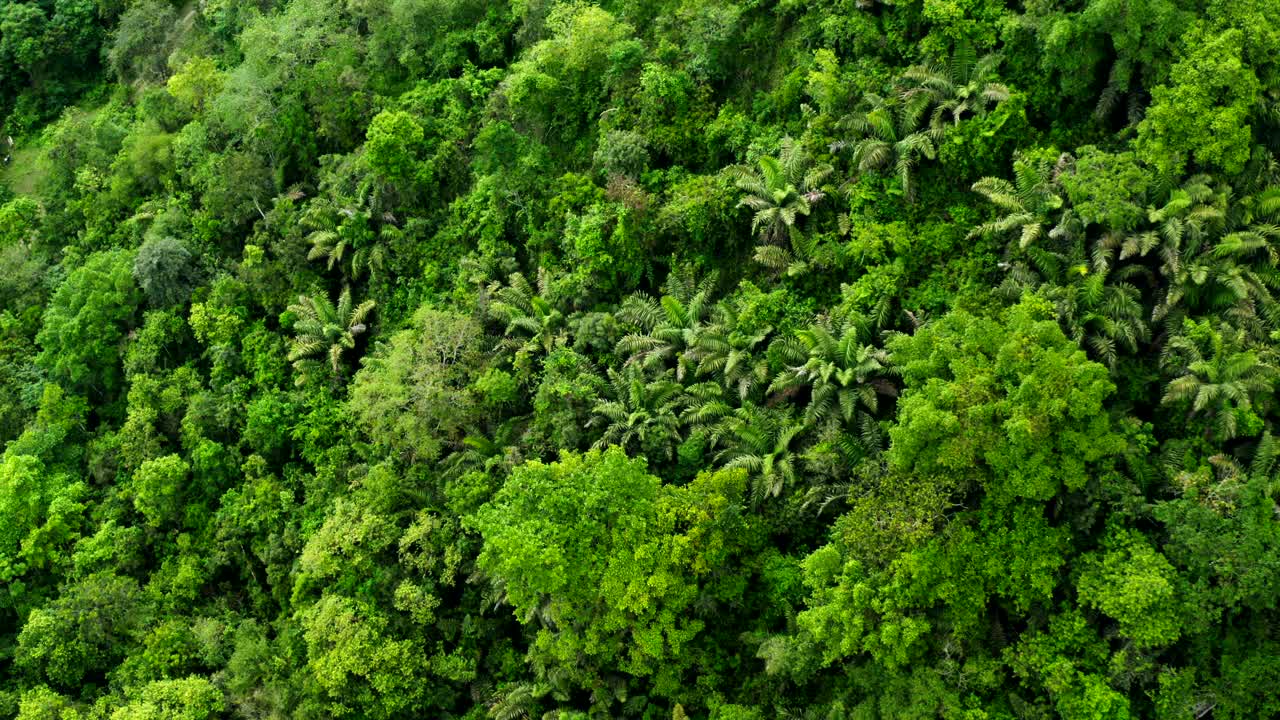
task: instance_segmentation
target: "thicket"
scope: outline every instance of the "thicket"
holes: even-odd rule
[[[1280,716],[1280,405],[1280,0],[200,0],[8,0],[0,3],[0,180],[0,717],[28,720],[211,720],[215,718],[494,718],[1098,720],[1241,719]]]

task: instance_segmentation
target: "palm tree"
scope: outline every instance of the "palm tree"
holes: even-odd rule
[[[887,439],[879,423],[869,416],[863,415],[856,435],[837,426],[827,425],[817,436],[814,443],[804,454],[806,473],[811,479],[801,509],[813,508],[819,516],[833,503],[847,506],[849,499],[865,491],[869,482],[881,476],[888,468],[882,455]]]
[[[1143,231],[1127,235],[1109,234],[1100,239],[1094,250],[1095,265],[1102,267],[1127,260],[1144,258],[1156,250],[1160,260],[1159,273],[1167,278],[1174,278],[1184,272],[1184,259],[1196,255],[1209,239],[1224,227],[1226,220],[1226,196],[1211,184],[1211,178],[1202,175],[1190,178],[1180,187],[1171,192],[1167,202],[1161,207],[1148,209],[1149,227]]]
[[[999,178],[985,177],[973,184],[972,190],[982,195],[1003,212],[1001,217],[977,227],[970,232],[969,237],[1017,234],[1019,248],[1024,250],[1046,235],[1047,228],[1054,224],[1052,216],[1063,208],[1064,200],[1056,178],[1060,170],[1069,159],[1064,153],[1055,165],[1046,159],[1035,159],[1020,155],[1014,157],[1014,182]]]
[[[1187,327],[1188,333],[1172,337],[1162,355],[1162,364],[1166,370],[1178,373],[1177,377],[1169,383],[1161,404],[1190,403],[1189,416],[1211,415],[1218,442],[1233,439],[1239,433],[1239,421],[1243,414],[1253,414],[1254,406],[1270,401],[1280,373],[1275,366],[1273,353],[1265,349],[1246,349],[1244,332],[1223,322],[1215,331],[1205,322]]]
[[[1120,350],[1137,354],[1140,343],[1148,339],[1150,333],[1138,288],[1127,282],[1109,282],[1108,272],[1100,271],[1077,273],[1066,284],[1044,283],[1045,295],[1054,303],[1058,318],[1068,335],[1091,350],[1095,357],[1113,369],[1118,361]]]
[[[1129,267],[1113,268],[1095,248],[1093,268],[1086,252],[1084,227],[1071,211],[1065,211],[1061,220],[1040,245],[1031,245],[1000,265],[1007,273],[996,293],[1011,301],[1027,293],[1037,293],[1054,303],[1057,318],[1067,334],[1090,350],[1094,358],[1114,368],[1122,350],[1132,353],[1138,352],[1139,344],[1149,338],[1150,332],[1140,290],[1127,279],[1135,274],[1141,274],[1142,268]]]
[[[593,447],[601,448],[611,445],[619,445],[629,452],[639,452],[658,455],[670,460],[675,445],[680,439],[680,421],[678,413],[682,403],[683,386],[671,379],[669,371],[653,380],[647,379],[639,367],[632,364],[620,372],[612,368],[608,369],[609,389],[613,399],[599,401],[592,410],[595,414],[587,427],[604,426],[604,431]]]
[[[698,280],[690,266],[671,271],[660,300],[640,292],[626,298],[615,317],[639,331],[629,333],[618,341],[614,352],[629,365],[637,363],[647,369],[674,362],[677,380],[684,380],[688,366],[684,352],[695,343],[699,328],[703,325],[712,308],[711,302],[717,279],[714,273]]]
[[[817,236],[796,231],[791,233],[789,248],[776,245],[763,244],[756,247],[753,259],[775,273],[784,274],[788,277],[796,277],[804,274],[814,267],[821,268],[829,263],[829,253],[821,254]]]
[[[334,378],[339,379],[342,375],[342,354],[355,347],[356,338],[367,330],[366,319],[377,304],[371,299],[353,306],[350,289],[344,287],[335,306],[327,297],[300,296],[297,303],[291,305],[287,308],[298,316],[294,326],[295,335],[287,359],[293,363],[298,375],[297,384],[304,384],[311,370],[320,363],[313,358],[317,355],[324,355]]]
[[[1278,208],[1270,190],[1232,202],[1230,187],[1215,185],[1208,176],[1196,176],[1172,192],[1166,205],[1148,212],[1153,228],[1113,242],[1106,250],[1124,260],[1157,252],[1160,260],[1158,271],[1163,280],[1151,318],[1177,328],[1182,318],[1195,311],[1229,313],[1241,323],[1254,325],[1259,332],[1264,324],[1275,325],[1280,315],[1272,289],[1280,286],[1280,256],[1273,247],[1273,241],[1280,236],[1280,228],[1271,222]]]
[[[693,345],[684,356],[695,366],[695,373],[698,377],[717,376],[725,388],[736,390],[740,401],[744,401],[768,379],[768,361],[758,348],[771,335],[772,327],[754,328],[743,327],[733,306],[728,303],[720,303],[715,308],[713,322],[696,334]]]
[[[563,344],[566,338],[564,313],[556,307],[551,292],[549,274],[540,266],[535,287],[519,271],[510,275],[508,285],[504,287],[495,283],[490,286],[494,299],[489,306],[489,313],[496,318],[506,322],[505,333],[509,336],[524,336],[523,340],[512,337],[517,349],[517,359],[524,359],[536,353],[548,354],[557,346]]]
[[[784,412],[745,405],[724,418],[711,433],[712,446],[724,445],[716,458],[728,468],[744,468],[752,477],[752,494],[757,502],[767,497],[778,497],[786,487],[795,485],[798,480],[799,446],[804,424],[795,422]]]
[[[804,148],[788,137],[782,140],[778,157],[762,156],[758,161],[758,170],[745,166],[733,166],[728,171],[739,189],[746,193],[737,207],[747,207],[754,211],[752,229],[764,243],[780,245],[799,231],[796,225],[800,217],[809,215],[812,207],[826,197],[821,185],[834,171],[829,164],[815,164]]]
[[[902,80],[912,85],[902,93],[905,100],[911,101],[918,97],[925,98],[933,108],[932,126],[944,125],[944,118],[949,115],[954,126],[966,115],[984,116],[992,106],[1010,98],[1009,88],[995,80],[1002,58],[996,54],[989,54],[977,59],[971,43],[963,42],[958,45],[948,62],[913,66],[904,72]]]
[[[487,707],[488,717],[492,720],[527,720],[535,716],[542,699],[553,691],[552,685],[544,683],[529,683],[525,682],[504,686],[499,690],[494,691]]]
[[[827,419],[834,410],[845,423],[853,422],[859,407],[873,415],[879,410],[879,395],[896,395],[896,389],[886,376],[893,373],[887,351],[870,343],[875,328],[868,319],[850,313],[836,320],[824,315],[812,326],[797,332],[794,340],[780,342],[781,354],[792,363],[775,377],[768,392],[789,392],[801,387],[809,387],[810,397],[804,416],[805,424],[815,425]]]
[[[869,92],[864,99],[866,109],[854,113],[841,120],[840,124],[853,132],[855,136],[852,140],[833,143],[831,150],[835,152],[847,147],[853,147],[853,161],[859,173],[878,171],[891,167],[899,180],[909,202],[916,197],[912,171],[921,158],[934,160],[945,130],[940,126],[922,126],[921,121],[929,105],[928,99],[922,96],[910,98],[886,98]]]
[[[685,390],[685,400],[681,420],[690,430],[691,435],[710,436],[714,434],[716,426],[735,409],[726,400],[724,387],[716,382],[704,382],[688,386]]]
[[[302,219],[302,225],[312,230],[306,237],[311,246],[307,260],[325,260],[327,270],[332,271],[336,266],[349,278],[359,278],[366,274],[375,275],[382,270],[386,260],[386,249],[371,225],[369,212],[346,205],[340,205],[324,198],[317,198],[310,203]]]

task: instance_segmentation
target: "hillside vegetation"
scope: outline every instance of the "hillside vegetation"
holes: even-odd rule
[[[198,0],[0,0],[0,503],[0,717],[27,720],[401,719],[888,720],[1242,720],[1280,716],[1280,139],[1280,0]]]

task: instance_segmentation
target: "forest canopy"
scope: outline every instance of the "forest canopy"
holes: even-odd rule
[[[68,0],[0,0],[0,718],[28,720],[416,719],[867,720],[1239,720],[1280,713],[1280,10],[1280,0]]]

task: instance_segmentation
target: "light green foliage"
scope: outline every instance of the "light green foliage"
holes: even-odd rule
[[[1237,30],[1218,33],[1196,32],[1187,37],[1187,55],[1173,66],[1168,83],[1152,88],[1152,104],[1139,128],[1137,151],[1144,161],[1170,176],[1177,174],[1193,160],[1199,167],[1221,169],[1229,173],[1239,172],[1248,158],[1251,133],[1249,118],[1260,92],[1258,77],[1242,60],[1243,34]]]
[[[1147,190],[1151,184],[1150,173],[1136,162],[1133,153],[1108,153],[1091,146],[1078,149],[1072,166],[1060,176],[1060,181],[1074,209],[1086,224],[1096,224],[1118,232],[1130,232],[1142,222],[1146,213],[1143,204]]]
[[[302,619],[308,655],[308,666],[320,687],[328,695],[327,712],[334,717],[356,716],[377,718],[392,717],[414,706],[426,690],[424,686],[425,659],[411,642],[393,640],[385,636],[386,618],[358,602],[338,596],[328,596],[309,609]]]
[[[396,334],[366,360],[353,382],[350,407],[362,421],[373,439],[394,452],[409,458],[436,458],[443,448],[457,443],[475,420],[477,397],[467,386],[483,362],[482,330],[472,318],[424,306],[415,313],[410,327]]]
[[[146,517],[148,524],[155,526],[167,525],[180,519],[191,467],[177,455],[169,455],[143,462],[134,473],[130,485],[135,508]]]
[[[547,672],[568,672],[588,680],[576,658],[585,656],[593,667],[615,663],[635,675],[657,674],[666,689],[692,659],[685,648],[706,624],[688,613],[707,575],[729,556],[739,531],[738,506],[743,490],[743,476],[736,473],[706,474],[685,489],[666,488],[646,470],[644,461],[630,459],[617,447],[581,455],[566,454],[556,463],[531,462],[517,468],[501,490],[470,522],[485,539],[477,562],[519,618],[539,626],[529,657]]]
[[[97,397],[108,396],[119,389],[122,374],[120,361],[126,333],[133,326],[139,298],[132,274],[133,255],[123,250],[93,254],[83,265],[72,272],[54,294],[45,313],[43,325],[36,339],[43,349],[36,361],[56,379],[80,390],[91,392]]]
[[[339,587],[351,586],[364,582],[377,572],[378,553],[391,548],[397,537],[396,530],[387,517],[370,512],[354,503],[344,500],[337,503],[325,523],[308,540],[299,558],[300,583],[339,581]]]
[[[15,245],[29,242],[36,237],[36,231],[40,213],[39,204],[27,197],[17,197],[0,206],[0,247],[6,248]]]
[[[193,676],[183,679],[163,680],[150,683],[141,689],[140,699],[116,710],[110,716],[111,720],[214,720],[226,709],[223,693],[206,678]]]
[[[1118,531],[1108,534],[1100,554],[1085,558],[1077,584],[1082,604],[1099,610],[1118,621],[1120,633],[1143,647],[1165,645],[1177,640],[1181,633],[1181,608],[1177,583],[1173,566],[1141,536],[1131,531]]]
[[[18,553],[24,539],[39,523],[43,514],[44,467],[38,458],[18,455],[9,456],[7,452],[0,470],[0,487],[4,488],[0,496],[4,500],[0,514],[0,540],[3,553],[0,557],[4,564],[0,570],[7,583],[25,572],[25,567],[18,562]]]
[[[36,580],[36,572],[49,572],[64,565],[68,546],[78,538],[86,506],[84,502],[87,491],[85,486],[60,473],[50,471],[38,457],[7,452],[0,466],[0,577],[7,587],[7,592],[0,596],[0,608],[22,607],[29,601],[27,583]]]
[[[1083,351],[1065,337],[1043,303],[1027,299],[1007,312],[1001,323],[955,313],[891,344],[892,360],[902,374],[907,389],[899,402],[900,423],[890,432],[893,443],[888,459],[892,467],[921,474],[957,474],[979,483],[997,498],[1047,499],[1063,489],[1079,490],[1090,480],[1090,465],[1122,451],[1123,442],[1100,407],[1114,388],[1104,367],[1088,360]]]
[[[643,46],[633,36],[635,29],[604,9],[583,3],[572,2],[555,5],[546,20],[546,28],[550,37],[532,46],[515,65],[503,85],[503,93],[516,117],[536,133],[571,144],[584,119],[600,112],[602,96],[609,87],[620,82],[628,71],[636,68]]]
[[[220,92],[224,83],[224,76],[211,57],[197,56],[187,60],[178,71],[168,79],[166,86],[169,93],[186,107],[198,114],[202,112],[208,100]]]
[[[375,116],[368,130],[365,146],[370,165],[374,171],[394,182],[405,182],[414,176],[419,154],[424,140],[422,128],[411,115],[403,111],[389,112],[385,111]]]
[[[1103,674],[1107,654],[1104,642],[1089,625],[1083,615],[1075,612],[1066,612],[1050,616],[1047,627],[1025,635],[1008,653],[1014,672],[1025,681],[1036,680],[1043,682],[1055,709],[1061,717],[1071,720],[1101,719],[1108,720],[1130,720],[1133,716],[1128,698],[1109,686]]]

